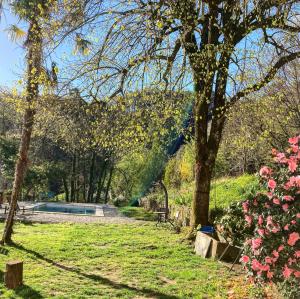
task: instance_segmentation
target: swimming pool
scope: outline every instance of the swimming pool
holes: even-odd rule
[[[96,208],[91,206],[83,206],[68,204],[61,204],[47,203],[45,204],[40,204],[36,206],[34,206],[32,210],[38,212],[63,213],[72,214],[97,215],[96,214]]]

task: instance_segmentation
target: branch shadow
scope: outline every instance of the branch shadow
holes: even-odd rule
[[[29,286],[25,284],[19,287],[14,290],[15,294],[22,298],[27,299],[42,299],[44,298],[40,293]],[[0,270],[0,280],[1,282],[4,281],[4,272]],[[1,292],[0,294],[1,296]]]
[[[20,244],[13,243],[10,245],[15,248],[23,251],[34,256],[38,259],[42,260],[62,270],[74,273],[81,277],[89,279],[111,287],[115,289],[124,289],[135,292],[139,294],[142,294],[149,297],[156,297],[160,299],[179,299],[181,298],[174,295],[168,295],[158,291],[146,288],[137,288],[133,286],[130,286],[124,283],[118,283],[100,275],[83,273],[77,268],[73,267],[69,267],[59,263],[49,258],[48,258],[33,250],[26,248]]]

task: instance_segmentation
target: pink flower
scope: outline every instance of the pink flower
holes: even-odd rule
[[[285,184],[289,186],[289,188],[294,187],[300,187],[300,175],[296,175],[298,176],[291,176],[289,180],[289,181]]]
[[[284,230],[287,230],[285,231],[289,230],[289,224],[287,224],[284,226]]]
[[[276,158],[275,156],[275,161],[279,163],[286,163],[287,161],[286,157],[284,153],[277,153]]]
[[[253,259],[251,264],[251,268],[255,271],[259,271],[262,266],[258,260],[254,259]]]
[[[300,213],[297,213],[296,216],[296,218],[300,218]]]
[[[267,273],[267,277],[268,279],[272,279],[274,274],[273,272],[268,271]]]
[[[283,274],[284,278],[289,278],[293,272],[293,270],[289,268],[288,267],[286,264],[284,270],[282,274]]]
[[[265,262],[268,264],[272,264],[273,262],[271,257],[267,256],[266,258],[265,256]]]
[[[279,257],[279,253],[275,250],[273,250],[272,253],[275,258],[278,258]]]
[[[263,216],[261,215],[259,215],[258,220],[258,224],[261,225],[263,224],[264,220],[263,221]]]
[[[296,225],[296,221],[294,220],[293,219],[290,223],[294,225],[295,223]]]
[[[294,232],[290,234],[289,237],[288,242],[287,242],[290,246],[294,246],[296,243],[300,238],[299,233],[295,232]]]
[[[271,174],[272,173],[272,169],[266,166],[263,166],[260,170],[259,172],[260,176],[264,178],[268,178]]]
[[[295,270],[294,275],[296,278],[300,278],[300,271],[296,271]]]
[[[274,204],[280,205],[280,200],[278,198],[274,198],[273,201]]]
[[[284,249],[284,245],[280,245],[278,248],[278,252],[280,252]]]
[[[292,137],[288,139],[288,142],[292,145],[294,145],[298,143],[299,137],[300,136],[294,136],[296,137]]]
[[[245,214],[245,219],[248,224],[251,225],[252,224],[252,220],[253,220],[252,216],[246,215]]]
[[[284,197],[283,195],[283,199],[286,201],[292,201],[295,199],[293,197],[289,195],[285,195]]]
[[[250,259],[248,256],[244,255],[243,255],[240,260],[240,261],[244,263],[248,263]]]
[[[257,232],[259,235],[263,237],[265,234],[265,230],[263,229],[258,229]]]
[[[288,211],[289,205],[287,204],[284,204],[283,203],[282,208],[286,213]]]
[[[297,153],[299,150],[299,146],[297,145],[293,145],[290,147],[293,153]]]
[[[278,225],[277,225],[273,227],[271,231],[272,233],[276,233],[280,231],[280,229]]]
[[[271,178],[268,182],[268,187],[273,190],[276,188],[276,182],[272,179]]]
[[[291,173],[292,171],[292,173],[296,171],[297,167],[297,163],[295,159],[289,159],[288,162],[288,167],[290,171]]]
[[[288,264],[291,265],[296,262],[296,259],[289,258],[288,260]]]
[[[294,255],[295,255],[296,258],[300,258],[300,250],[297,250]]]
[[[252,243],[252,248],[253,250],[257,249],[261,246],[262,242],[262,239],[260,238],[255,238],[257,239],[253,239],[251,243]]]
[[[244,212],[247,213],[249,209],[249,202],[247,201],[242,203],[242,207]]]
[[[270,270],[270,266],[268,265],[262,265],[260,269],[260,270],[265,271],[269,271]]]

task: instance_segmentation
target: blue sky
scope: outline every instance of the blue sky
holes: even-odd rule
[[[7,31],[4,31],[12,24],[16,24],[18,20],[14,18],[12,14],[11,14],[6,9],[1,17],[0,28],[0,87],[5,86],[12,87],[15,85],[14,82],[19,79],[19,76],[22,75],[24,64],[25,66],[24,60],[24,56],[25,52],[22,48],[20,43],[18,44],[11,41],[10,40],[9,36]]]

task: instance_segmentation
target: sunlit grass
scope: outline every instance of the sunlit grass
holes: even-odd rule
[[[0,253],[0,274],[5,268],[5,263],[10,260],[20,259],[24,261],[24,286],[15,291],[7,291],[0,282],[0,298],[24,298],[28,299],[49,298],[203,298],[226,298],[228,288],[224,287],[228,281],[228,270],[212,260],[206,260],[194,255],[192,248],[185,244],[179,242],[180,236],[162,228],[157,228],[152,224],[139,223],[123,225],[79,224],[36,224],[30,225],[18,224],[15,228],[15,246],[7,246],[7,255]],[[0,224],[1,229],[4,224]]]

